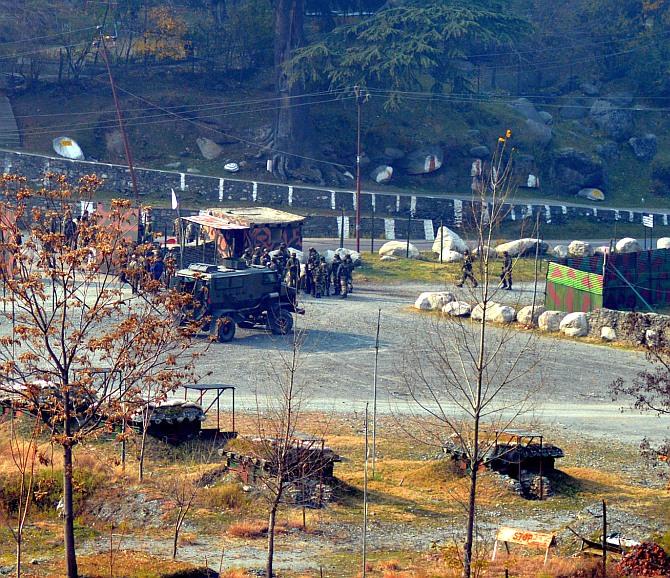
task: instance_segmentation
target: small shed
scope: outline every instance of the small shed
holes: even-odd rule
[[[547,309],[571,312],[587,312],[600,308],[619,310],[653,311],[659,308],[667,308],[670,303],[670,249],[655,249],[629,253],[600,254],[589,257],[571,257],[551,262],[548,267],[547,276],[545,305]]]
[[[218,255],[225,258],[239,258],[246,249],[253,249],[257,247],[266,248],[272,250],[279,248],[281,243],[285,243],[288,248],[302,250],[302,229],[305,218],[303,216],[265,207],[251,207],[247,208],[213,208],[204,210],[201,214],[182,218],[184,220],[204,227],[210,239],[215,240]]]

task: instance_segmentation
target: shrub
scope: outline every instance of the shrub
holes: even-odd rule
[[[241,538],[260,538],[265,536],[268,530],[268,526],[266,523],[258,521],[244,521],[236,523],[230,525],[227,532],[230,536]]]
[[[239,484],[233,483],[228,483],[210,488],[204,491],[201,498],[205,507],[215,510],[221,510],[225,509],[234,510],[240,510],[247,502],[247,498]]]

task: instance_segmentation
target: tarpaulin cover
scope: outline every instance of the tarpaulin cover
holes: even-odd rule
[[[225,220],[221,218],[208,215],[194,215],[187,217],[183,217],[184,220],[217,230],[247,230],[251,227],[247,225],[242,225]]]
[[[547,275],[547,280],[556,284],[570,287],[599,295],[603,294],[603,276],[583,271],[555,263],[549,263],[549,267]]]
[[[603,307],[603,295],[581,290],[566,285],[562,285],[554,282],[548,281],[546,287],[545,308],[549,310],[556,310],[569,312],[573,312],[577,311],[586,312]]]

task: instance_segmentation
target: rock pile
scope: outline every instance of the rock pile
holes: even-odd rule
[[[659,544],[647,542],[634,547],[624,555],[617,566],[617,570],[623,574],[629,576],[667,576],[670,572],[670,558]]]

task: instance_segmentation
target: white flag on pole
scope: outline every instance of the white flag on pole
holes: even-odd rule
[[[643,226],[650,228],[654,228],[654,218],[653,214],[648,214],[650,215],[644,215],[642,216],[642,220]]]
[[[174,189],[171,189],[172,199],[172,209],[176,211],[179,205],[177,197],[175,192]]]

